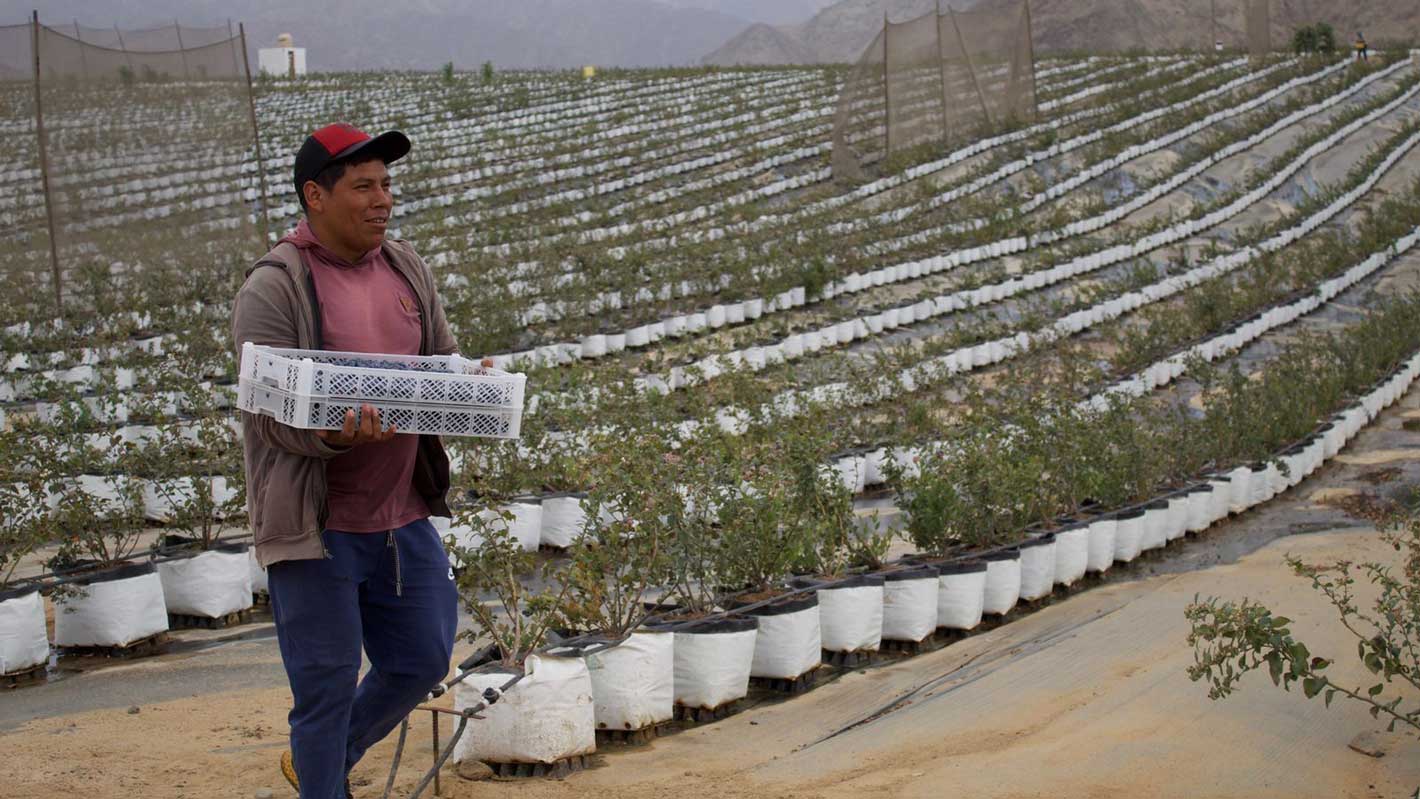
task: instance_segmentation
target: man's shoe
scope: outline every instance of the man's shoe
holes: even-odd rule
[[[288,750],[282,753],[280,759],[280,769],[282,774],[293,789],[299,794],[300,790],[299,785],[299,779],[295,770],[292,753]]]
[[[288,749],[280,756],[280,768],[283,775],[299,796],[299,779],[295,770],[292,753]],[[351,783],[347,777],[344,787],[344,792],[346,799],[354,799]]]

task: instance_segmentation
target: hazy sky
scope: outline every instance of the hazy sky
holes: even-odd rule
[[[0,0],[0,23],[7,24],[27,21],[33,8],[40,8],[42,22],[65,21],[77,17],[81,23],[102,26],[117,24],[124,27],[141,26],[176,18],[202,24],[223,21],[249,7],[275,4],[237,0],[152,0],[148,2],[124,0]],[[837,0],[649,0],[673,8],[692,8],[716,11],[755,22],[786,24],[805,21],[818,10],[831,4]],[[446,2],[415,0],[403,5],[407,13],[418,13],[420,9],[446,11],[460,8],[470,10],[487,4],[486,0],[450,0]],[[327,8],[331,4],[322,0],[291,0],[278,6],[298,13],[303,9]],[[364,6],[376,7],[388,4],[354,0],[339,4],[348,10]],[[601,0],[570,0],[576,5],[594,9]],[[258,20],[247,18],[247,25],[254,24]]]
[[[402,0],[396,4],[381,0],[42,0],[40,21],[58,29],[76,19],[86,26],[138,28],[177,21],[192,26],[225,25],[228,19],[246,24],[248,51],[274,43],[277,33],[292,32],[298,45],[308,47],[308,64],[311,70],[338,70],[402,68],[435,69],[448,60],[460,68],[475,68],[485,60],[507,68],[572,67],[584,64],[635,66],[692,65],[756,21],[777,24],[802,22],[835,0]],[[0,0],[0,23],[18,24],[26,21],[38,0]]]

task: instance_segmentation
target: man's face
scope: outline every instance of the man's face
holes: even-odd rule
[[[390,190],[391,182],[386,165],[377,159],[347,167],[343,175],[328,192],[312,182],[307,187],[315,186],[318,190],[307,194],[312,216],[318,218],[324,234],[337,238],[342,246],[352,252],[364,253],[379,247],[383,241],[393,204],[393,198]]]

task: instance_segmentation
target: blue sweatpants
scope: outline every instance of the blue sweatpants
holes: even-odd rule
[[[289,717],[291,748],[303,799],[344,799],[344,779],[370,746],[381,740],[447,675],[457,623],[457,595],[442,540],[427,518],[385,533],[346,533],[328,529],[323,535],[328,558],[278,562],[268,569],[269,589],[279,646],[294,700]],[[371,665],[362,680],[359,676],[362,645]]]

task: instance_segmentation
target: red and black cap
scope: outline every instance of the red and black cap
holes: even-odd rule
[[[319,173],[330,164],[349,159],[359,154],[370,154],[379,158],[387,165],[407,155],[411,148],[410,140],[400,131],[388,131],[374,137],[346,123],[335,123],[316,130],[305,141],[296,156],[294,168],[294,181],[298,197],[303,196],[303,186],[308,181],[314,180]]]

